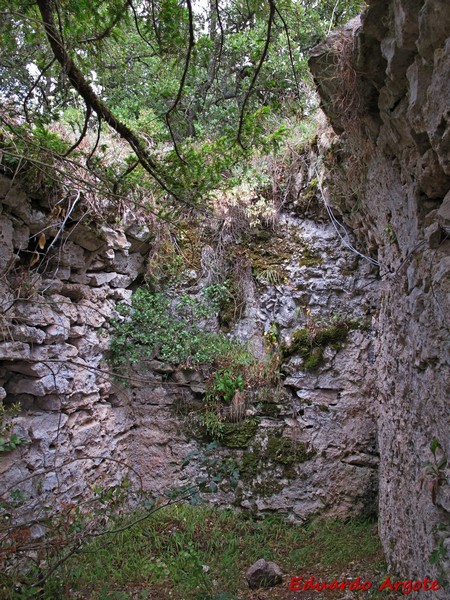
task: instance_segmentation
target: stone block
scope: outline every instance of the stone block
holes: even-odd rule
[[[246,579],[248,584],[251,589],[268,588],[273,587],[281,583],[283,574],[280,568],[276,563],[263,559],[259,559],[246,571]]]
[[[69,417],[63,413],[56,414],[52,413],[44,413],[37,415],[30,415],[27,417],[28,421],[28,428],[32,440],[36,440],[43,441],[46,445],[50,445],[55,439],[59,431],[63,429]]]
[[[45,396],[48,394],[66,394],[70,392],[72,388],[72,377],[68,379],[59,374],[54,375],[53,373],[37,379],[26,379],[14,377],[11,378],[6,385],[7,393],[18,394],[27,394],[40,397]]]
[[[90,285],[95,286],[103,286],[108,284],[117,277],[117,273],[113,272],[107,272],[109,273],[101,272],[96,273],[87,273],[90,283]]]
[[[30,225],[31,221],[31,209],[29,201],[24,191],[20,187],[13,185],[13,187],[9,181],[9,188],[2,200],[3,203],[10,208],[12,213],[21,219],[26,225]]]
[[[57,257],[58,263],[62,266],[68,267],[76,269],[86,269],[86,260],[85,253],[84,249],[70,240],[65,240],[59,249],[57,249]]]
[[[0,215],[0,274],[4,272],[8,266],[12,263],[13,240],[13,229],[11,220],[5,215]]]
[[[420,54],[427,62],[433,63],[434,51],[444,44],[449,35],[450,27],[450,13],[447,0],[425,0],[422,8],[419,14],[419,36],[417,42],[417,47]]]
[[[31,359],[44,362],[53,360],[64,361],[74,358],[78,355],[78,351],[76,347],[67,343],[63,343],[59,344],[55,344],[32,348],[31,353]]]
[[[81,222],[76,224],[71,231],[67,234],[67,238],[82,248],[91,252],[98,252],[105,244],[105,240],[101,233],[94,228],[87,225]]]
[[[32,327],[25,325],[9,325],[8,328],[1,332],[2,337],[6,340],[10,340],[14,341],[31,343],[40,344],[44,341],[45,337],[45,332],[37,327]]]
[[[128,275],[118,274],[111,280],[110,284],[114,288],[126,288],[130,286],[133,282],[134,281],[134,277]]]
[[[109,227],[104,225],[101,229],[103,235],[104,235],[107,247],[115,250],[126,251],[130,248],[131,244],[127,239],[126,235],[123,232],[115,230]]]
[[[56,310],[52,307],[48,301],[43,301],[39,303],[35,302],[20,301],[15,303],[14,308],[14,318],[22,323],[32,326],[47,326],[58,322],[60,316]]]
[[[15,373],[19,373],[26,376],[31,377],[36,377],[41,378],[47,375],[52,372],[52,368],[44,363],[38,362],[22,362],[18,361],[10,365],[9,370]]]
[[[30,345],[23,342],[14,341],[10,342],[4,342],[0,343],[0,360],[18,360],[29,359],[31,356],[31,352]]]
[[[418,164],[416,177],[420,191],[424,193],[429,198],[444,198],[450,187],[450,176],[446,174],[443,170],[436,152],[430,148],[422,157]]]

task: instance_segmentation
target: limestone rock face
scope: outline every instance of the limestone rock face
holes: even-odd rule
[[[202,409],[209,371],[167,364],[154,355],[136,371],[131,387],[124,388],[113,378],[106,360],[116,302],[128,302],[144,271],[153,236],[147,224],[126,213],[122,228],[82,223],[63,234],[48,269],[28,268],[34,235],[48,226],[49,210],[0,177],[0,270],[7,284],[1,288],[0,397],[22,404],[23,412],[16,420],[17,433],[28,443],[1,458],[0,471],[6,490],[24,480],[27,497],[38,497],[43,491],[64,501],[83,497],[94,484],[110,485],[131,477],[158,495],[177,485],[211,477],[211,451],[219,484],[205,495],[212,503],[244,507],[260,514],[280,510],[301,521],[319,513],[344,517],[374,512],[380,477],[380,528],[389,561],[404,579],[440,573],[428,560],[435,547],[449,549],[449,488],[444,471],[431,481],[423,465],[434,460],[429,443],[438,439],[437,459],[449,457],[446,336],[450,267],[449,54],[447,2],[426,0],[371,1],[369,11],[317,49],[311,63],[325,107],[340,138],[321,143],[330,167],[329,186],[322,191],[338,221],[346,219],[353,234],[343,236],[362,252],[358,254],[342,246],[342,227],[329,224],[327,212],[320,203],[314,151],[296,175],[293,199],[286,203],[276,230],[255,235],[246,249],[249,263],[242,271],[243,310],[230,325],[230,334],[263,357],[268,344],[283,346],[282,382],[266,396],[250,395],[242,423],[231,422],[213,451],[196,429],[195,415]],[[344,316],[350,325],[343,336],[315,348],[315,354],[306,356],[299,341],[304,333],[331,326]],[[314,189],[317,196],[301,213],[301,195]],[[193,269],[189,283],[206,284]],[[202,262],[207,264],[208,248],[203,249]]]
[[[170,365],[153,356],[133,372],[130,387],[124,388],[113,378],[106,360],[111,332],[110,319],[117,315],[116,302],[129,302],[136,283],[145,271],[151,233],[144,223],[133,223],[129,214],[121,230],[80,223],[63,235],[55,256],[58,266],[29,268],[19,251],[33,243],[22,232],[40,231],[32,218],[45,222],[45,209],[5,179],[0,179],[4,195],[0,252],[4,278],[9,284],[1,290],[0,302],[5,311],[0,340],[0,389],[7,402],[19,402],[24,410],[15,420],[17,433],[28,443],[6,455],[0,466],[5,489],[25,481],[27,497],[39,497],[38,489],[65,502],[88,494],[94,484],[109,486],[127,478],[158,495],[175,486],[218,475],[208,467],[208,444],[197,431],[195,417],[203,407],[206,386],[211,373],[206,369]],[[245,278],[245,308],[230,326],[230,335],[250,345],[256,354],[263,356],[275,326],[279,343],[289,347],[299,330],[314,326],[315,320],[324,319],[330,324],[344,314],[363,326],[349,330],[346,343],[326,345],[316,369],[305,370],[305,358],[293,353],[283,362],[284,376],[279,387],[261,397],[252,391],[242,413],[243,423],[230,423],[227,437],[214,450],[214,464],[224,480],[206,498],[217,504],[234,505],[262,514],[277,509],[303,520],[317,513],[346,517],[375,511],[378,454],[373,410],[366,400],[371,386],[375,331],[371,327],[378,283],[372,266],[343,246],[334,228],[324,221],[322,204],[311,202],[307,215],[300,215],[293,200],[280,217],[276,231],[255,235],[248,250],[253,263]],[[315,175],[316,156],[310,155],[308,168],[297,180],[297,197]],[[18,273],[29,271],[28,295],[18,294]],[[191,272],[191,284],[201,276]],[[48,471],[48,464],[56,465],[54,473]]]
[[[372,0],[359,28],[335,34],[342,45],[353,48],[343,65],[336,55],[337,43],[332,39],[317,49],[310,63],[326,111],[339,137],[335,142],[336,153],[327,166],[335,172],[328,193],[333,204],[344,212],[357,237],[380,263],[382,272],[381,301],[373,368],[377,375],[369,401],[375,409],[380,460],[380,531],[390,566],[404,577],[412,578],[432,573],[438,578],[449,568],[450,515],[447,500],[450,482],[448,467],[435,474],[439,489],[436,495],[430,492],[433,485],[423,466],[435,460],[429,446],[434,439],[440,443],[435,459],[450,459],[450,424],[448,330],[450,276],[449,164],[450,158],[450,13],[445,0]],[[352,94],[344,112],[342,106],[343,88],[338,73],[354,73]],[[440,547],[441,557],[437,565],[430,564],[430,556]],[[445,592],[435,592],[437,598],[446,598]],[[374,92],[370,98],[366,93],[369,88]]]
[[[30,499],[48,495],[52,503],[72,499],[85,493],[93,484],[110,485],[120,482],[127,474],[126,458],[127,446],[125,438],[133,424],[133,416],[122,407],[113,407],[107,402],[111,386],[110,375],[104,361],[108,343],[107,330],[101,328],[115,312],[115,301],[109,297],[115,292],[126,299],[132,292],[125,289],[112,291],[109,283],[126,273],[128,286],[141,273],[144,257],[138,252],[128,252],[131,245],[123,232],[86,226],[82,223],[63,233],[45,268],[37,262],[34,268],[29,263],[34,251],[32,235],[42,230],[50,231],[51,216],[48,207],[28,198],[24,191],[1,176],[0,269],[2,278],[1,301],[3,312],[0,328],[0,372],[1,398],[6,402],[20,402],[23,412],[15,420],[15,430],[27,443],[2,457],[2,490],[17,485],[25,478],[24,491]],[[102,262],[104,270],[89,278],[91,266],[94,261]],[[113,257],[107,262],[104,255],[111,249],[118,254],[117,266]],[[121,253],[127,253],[128,266],[125,270]],[[55,472],[49,472],[48,464],[55,464]]]

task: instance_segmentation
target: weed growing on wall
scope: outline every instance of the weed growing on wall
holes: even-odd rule
[[[177,364],[197,365],[202,364],[209,365],[214,363],[217,358],[232,354],[235,350],[237,356],[242,350],[240,345],[227,338],[222,334],[207,330],[206,321],[217,314],[225,290],[224,286],[216,285],[205,289],[201,295],[197,296],[182,294],[175,299],[164,293],[157,293],[144,288],[138,289],[132,298],[130,305],[120,303],[117,307],[120,317],[112,321],[113,334],[110,348],[112,365],[122,371],[126,366],[146,358],[157,357],[161,360]]]
[[[14,424],[13,418],[20,413],[20,405],[16,404],[6,407],[0,401],[0,453],[11,451],[25,443],[25,440],[12,431]]]

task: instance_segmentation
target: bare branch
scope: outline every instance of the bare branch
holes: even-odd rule
[[[259,75],[259,73],[266,58],[271,38],[271,33],[275,12],[275,4],[274,0],[268,0],[270,9],[265,43],[260,59],[250,84],[249,88],[246,93],[242,104],[237,135],[237,140],[239,144],[244,150],[246,149],[242,142],[241,135],[242,137],[242,131],[244,120],[246,105],[251,94],[254,86]]]
[[[179,153],[173,132],[170,121],[170,114],[175,111],[181,99],[189,67],[192,50],[195,44],[192,5],[191,0],[186,0],[189,17],[189,38],[184,69],[176,98],[170,109],[166,112],[165,119],[170,132],[175,151],[179,159],[186,164],[186,162]]]
[[[140,29],[138,16],[136,12],[135,8],[132,2],[132,0],[127,0],[127,3],[130,7],[132,11],[135,24],[136,30],[139,36],[142,40],[147,45],[151,48],[154,55],[157,55],[156,51],[153,46],[142,33]],[[152,15],[153,13],[153,1],[152,3]],[[158,40],[158,36],[157,34],[157,38]]]
[[[70,155],[80,144],[84,138],[86,134],[90,117],[92,113],[92,110],[90,105],[86,104],[86,113],[85,118],[84,125],[79,138],[78,139],[64,154],[63,156],[66,157]]]
[[[91,168],[90,162],[99,145],[101,133],[101,118],[99,115],[98,120],[98,124],[96,140],[94,145],[87,158],[86,159],[86,165],[90,170]]]
[[[299,83],[295,67],[292,49],[290,38],[289,29],[286,21],[277,7],[275,6],[276,12],[282,22],[285,32],[287,40],[290,61],[293,74],[296,85],[297,91],[297,96],[299,89]]]
[[[23,107],[26,119],[29,124],[30,122],[29,115],[28,113],[27,104],[34,90],[38,84],[45,73],[49,70],[56,60],[56,58],[53,58],[41,71],[39,75],[32,86],[29,90],[23,102]]]

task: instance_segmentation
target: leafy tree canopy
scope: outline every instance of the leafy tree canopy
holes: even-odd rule
[[[291,111],[298,113],[308,108],[307,53],[329,30],[352,17],[365,4],[359,0],[0,0],[0,53],[1,145],[3,149],[3,171],[15,171],[27,158],[44,169],[50,164],[64,171],[69,163],[87,170],[96,183],[118,192],[148,173],[155,194],[195,205],[212,189],[225,184],[229,169],[247,157],[253,147],[271,148],[283,138],[283,118]],[[122,139],[121,150],[106,158],[111,135]]]

